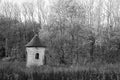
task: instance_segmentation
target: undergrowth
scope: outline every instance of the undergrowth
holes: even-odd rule
[[[96,65],[95,68],[92,64],[92,66],[88,65],[90,66],[77,66],[61,67],[46,66],[36,67],[34,66],[30,68],[26,68],[25,65],[25,63],[19,62],[1,62],[0,65],[0,80],[120,80],[120,72],[119,67],[120,67],[119,65],[115,65],[114,63],[114,65],[110,64],[111,65],[105,65],[98,68],[100,69],[97,69]]]

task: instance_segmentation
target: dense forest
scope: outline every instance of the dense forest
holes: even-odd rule
[[[118,0],[83,0],[85,1],[79,0],[60,0],[54,1],[54,0],[49,2],[49,6],[46,6],[45,1],[43,0],[37,0],[37,2],[35,3],[29,3],[25,2],[20,5],[20,6],[15,3],[3,1],[0,5],[1,10],[0,13],[0,56],[1,58],[6,57],[11,57],[15,59],[13,60],[25,60],[26,54],[25,46],[31,39],[35,34],[39,34],[40,39],[44,41],[44,42],[47,46],[46,54],[47,58],[47,63],[50,64],[63,64],[67,65],[76,64],[84,64],[93,62],[108,63],[115,63],[120,61],[120,25],[119,27],[120,21],[120,10],[119,12],[120,6],[120,1]]]

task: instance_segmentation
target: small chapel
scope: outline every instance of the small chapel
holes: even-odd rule
[[[34,66],[39,66],[44,65],[45,54],[45,50],[46,48],[45,43],[44,45],[40,39],[39,39],[38,35],[35,35],[29,43],[28,41],[28,44],[26,46],[27,56],[27,60],[26,65],[27,67]]]

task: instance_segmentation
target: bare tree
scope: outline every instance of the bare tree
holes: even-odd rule
[[[8,23],[7,26],[9,26],[5,29],[8,30],[5,34],[7,34],[3,37],[5,37],[5,42],[6,56],[10,55],[8,53],[9,48],[8,47],[9,38],[8,40],[9,36],[10,33],[9,30],[11,26],[10,25],[11,23],[10,18],[14,17],[12,16],[13,12],[12,13],[13,9],[13,4],[10,2],[4,2],[2,6],[2,14],[6,17],[8,17],[9,21],[8,19]]]

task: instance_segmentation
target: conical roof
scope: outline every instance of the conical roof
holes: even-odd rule
[[[26,46],[27,47],[47,47],[42,43],[37,35],[35,35],[32,39]]]

